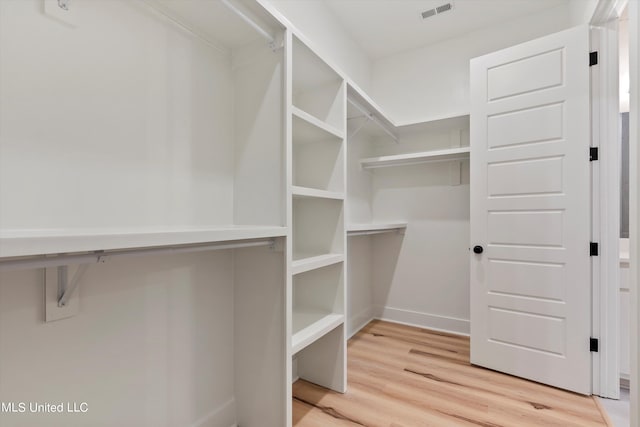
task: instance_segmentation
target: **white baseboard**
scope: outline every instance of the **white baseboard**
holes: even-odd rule
[[[235,399],[233,398],[202,417],[191,425],[191,427],[207,427],[222,426],[226,425],[232,427],[237,427],[236,418],[236,412]]]
[[[367,325],[370,321],[374,319],[374,307],[370,307],[357,314],[350,317],[348,323],[349,329],[347,330],[348,338],[349,339]]]
[[[378,319],[424,328],[461,335],[469,336],[470,330],[470,321],[463,319],[426,313],[383,306],[376,306],[374,310],[374,317]]]

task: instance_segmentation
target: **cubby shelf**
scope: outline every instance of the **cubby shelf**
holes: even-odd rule
[[[213,243],[231,241],[285,236],[287,228],[275,226],[235,226],[231,226],[203,228],[168,228],[148,229],[76,230],[27,230],[5,231],[0,232],[0,258],[94,251],[175,246]]]
[[[291,109],[294,120],[298,119],[303,128],[300,132],[297,128],[295,132],[301,137],[294,142],[299,142],[316,141],[322,139],[336,138],[340,139],[344,139],[344,133],[336,128],[330,125],[297,107],[291,105]]]
[[[334,329],[344,323],[344,315],[320,310],[296,308],[293,312],[293,319],[292,354],[296,354]]]
[[[340,200],[344,199],[344,193],[323,190],[305,187],[293,186],[292,189],[292,196],[300,198],[304,197],[313,198],[320,198]]]
[[[360,162],[363,168],[367,169],[385,167],[410,165],[423,163],[442,162],[446,161],[463,160],[469,158],[470,151],[469,147],[456,148],[441,150],[420,152],[396,155],[374,157],[361,159]]]
[[[329,254],[313,255],[298,255],[298,259],[294,260],[291,265],[292,274],[294,275],[331,265],[344,261],[344,255],[340,254],[328,253]]]

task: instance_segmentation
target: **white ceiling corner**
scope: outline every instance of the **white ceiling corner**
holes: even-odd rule
[[[323,0],[348,32],[371,59],[376,59],[452,38],[511,19],[566,4],[570,0]],[[455,7],[451,11],[423,20],[420,13],[451,1]]]

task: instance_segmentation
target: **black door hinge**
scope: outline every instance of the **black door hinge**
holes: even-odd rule
[[[590,147],[590,161],[595,161],[599,160],[599,151],[598,147]]]
[[[590,256],[598,256],[599,254],[599,247],[598,243],[592,242],[590,242]]]
[[[596,338],[590,338],[590,351],[593,352],[598,352],[599,350],[599,340]]]
[[[596,51],[589,53],[589,66],[593,66],[598,64],[598,52]]]

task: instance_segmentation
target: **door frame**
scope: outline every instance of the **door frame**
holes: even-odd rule
[[[640,219],[640,211],[638,207],[640,192],[640,178],[638,173],[640,166],[640,151],[638,145],[640,137],[640,40],[640,1],[634,1],[629,3],[630,70],[630,220],[630,235],[631,251],[630,256],[631,278],[630,282],[631,302],[630,312],[631,326],[630,349],[631,353],[630,398],[630,427],[640,427],[639,393],[640,379],[639,335],[640,331],[640,293],[638,287],[638,269],[640,260],[638,242]]]
[[[598,51],[598,64],[591,68],[591,115],[592,137],[591,146],[599,148],[599,160],[592,162],[592,242],[599,242],[599,256],[592,259],[592,337],[599,339],[599,351],[592,354],[592,393],[599,396],[615,399],[619,399],[619,356],[619,256],[620,222],[620,171],[619,122],[618,43],[617,18],[591,27],[591,51]]]

